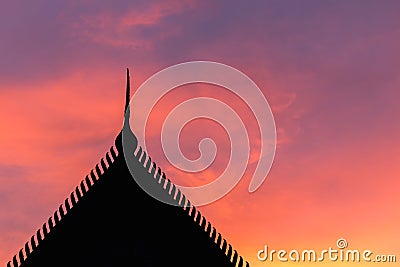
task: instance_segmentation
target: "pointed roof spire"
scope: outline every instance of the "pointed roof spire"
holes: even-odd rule
[[[127,68],[127,75],[126,92],[126,98],[125,111],[126,113],[126,111],[129,106],[130,96],[130,79],[129,68]]]

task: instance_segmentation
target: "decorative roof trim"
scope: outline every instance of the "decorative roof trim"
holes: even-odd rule
[[[24,247],[19,250],[19,253],[13,256],[12,261],[7,262],[7,267],[20,267],[25,262],[32,252],[34,252],[37,248],[48,235],[53,232],[56,227],[85,196],[101,178],[102,176],[116,160],[118,156],[118,151],[113,145],[104,157],[100,161],[80,183],[65,200],[48,220],[44,223],[42,227],[37,230],[36,234],[32,235],[29,241],[26,242]]]

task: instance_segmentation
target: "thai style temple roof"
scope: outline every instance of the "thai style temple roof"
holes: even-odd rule
[[[58,208],[29,239],[8,263],[6,267],[61,266],[177,266],[250,266],[190,201],[166,176],[144,150],[136,144],[132,165],[136,175],[177,205],[170,205],[157,200],[141,189],[131,175],[122,149],[122,129],[111,147],[89,173],[82,180]],[[125,111],[129,111],[130,83],[128,69]],[[124,128],[128,121],[125,116]]]

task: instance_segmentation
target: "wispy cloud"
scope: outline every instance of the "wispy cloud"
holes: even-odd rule
[[[155,42],[159,42],[166,37],[170,38],[177,33],[175,28],[164,27],[163,21],[169,17],[184,12],[189,12],[197,5],[196,1],[185,1],[167,0],[169,1],[154,2],[142,7],[137,8],[129,7],[128,9],[117,13],[108,11],[102,11],[96,14],[83,15],[79,17],[78,21],[72,24],[71,33],[79,38],[82,38],[97,43],[114,47],[147,48],[151,48]],[[146,38],[154,29],[151,28],[162,28],[152,35],[152,38]]]

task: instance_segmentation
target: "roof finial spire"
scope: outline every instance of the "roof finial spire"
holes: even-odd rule
[[[127,75],[126,92],[126,98],[125,111],[125,113],[128,107],[129,107],[130,97],[130,79],[129,68],[127,68]]]

